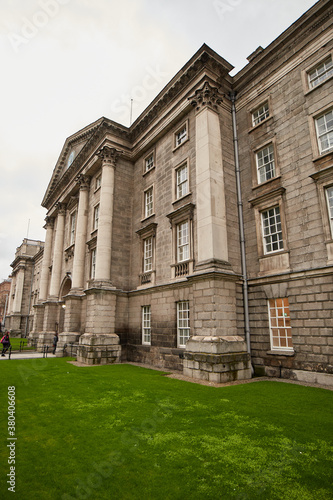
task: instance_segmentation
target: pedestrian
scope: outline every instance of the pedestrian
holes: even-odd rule
[[[53,339],[53,354],[55,355],[57,345],[58,339],[58,335],[56,332]]]
[[[2,352],[1,356],[5,356],[5,354],[11,345],[10,342],[9,336],[9,332],[7,331],[6,331],[4,336],[2,337],[1,342],[3,346]]]

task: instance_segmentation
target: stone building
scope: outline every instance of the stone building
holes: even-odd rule
[[[233,66],[204,44],[129,128],[103,117],[68,138],[65,142],[42,203],[47,210],[46,237],[41,273],[38,303],[34,307],[34,326],[32,335],[41,345],[50,342],[55,330],[60,332],[57,355],[62,355],[71,343],[77,351],[78,359],[87,363],[102,363],[126,360],[182,370],[188,375],[218,382],[251,376],[251,363],[257,373],[277,376],[329,380],[333,371],[332,301],[333,241],[333,103],[332,99],[333,7],[331,0],[320,0],[265,49],[259,47],[248,59],[249,63],[235,76],[229,76]]]
[[[4,325],[5,319],[7,313],[7,309],[9,297],[10,293],[11,281],[10,279],[4,279],[0,284],[0,319],[1,329]]]
[[[10,330],[12,336],[16,336],[27,337],[32,330],[34,310],[33,306],[38,302],[39,276],[43,253],[43,248],[44,242],[25,238],[20,246],[16,249],[15,258],[11,266],[13,268],[12,275],[5,328]]]

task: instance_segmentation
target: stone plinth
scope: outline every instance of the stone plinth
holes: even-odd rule
[[[79,342],[80,334],[76,332],[64,332],[59,334],[56,352],[56,357],[72,356],[76,356]]]
[[[246,343],[242,337],[236,336],[210,337],[212,336],[193,336],[188,341],[185,349],[183,371],[184,375],[193,378],[210,381],[216,383],[223,383],[231,381],[251,379],[251,363],[250,356],[246,348]]]
[[[43,332],[45,333],[41,333],[38,335],[37,344],[37,351],[39,352],[43,352],[44,345],[49,347],[48,352],[52,352],[53,346],[53,340],[55,333],[53,332]]]
[[[121,352],[120,340],[117,334],[95,334],[85,333],[80,338],[77,353],[77,361],[83,363],[90,365],[109,364],[120,362]]]

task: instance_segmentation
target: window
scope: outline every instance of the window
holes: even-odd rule
[[[98,190],[101,186],[101,174],[97,176],[96,179],[95,186],[95,190]]]
[[[279,206],[277,206],[264,211],[261,214],[263,235],[264,253],[266,254],[278,251],[283,250],[284,246],[283,247],[282,227],[280,214],[280,210]]]
[[[72,150],[68,158],[67,164],[67,168],[69,168],[73,162],[75,157],[75,154],[74,150]]]
[[[272,144],[270,144],[262,149],[256,153],[256,159],[257,169],[258,183],[262,183],[274,177],[275,177],[275,167],[274,152],[274,148]]]
[[[177,262],[183,262],[189,259],[189,221],[185,221],[177,225]]]
[[[189,305],[189,301],[182,301],[177,303],[177,337],[178,347],[185,347],[186,343],[190,336],[190,328]]]
[[[329,219],[330,223],[331,235],[333,239],[333,188],[332,186],[326,189],[326,198],[327,202]]]
[[[279,298],[277,299],[269,299],[268,303],[269,313],[270,334],[271,348],[273,350],[293,350],[292,336],[291,333],[290,318],[289,303],[288,298]]]
[[[155,165],[154,164],[154,153],[152,153],[147,157],[145,158],[144,163],[144,172],[148,172],[149,170],[153,169]]]
[[[95,205],[94,212],[93,229],[93,230],[97,230],[98,229],[99,215],[100,207],[99,203],[96,207]]]
[[[150,187],[144,194],[144,216],[145,218],[150,217],[153,213],[153,187]]]
[[[144,252],[143,261],[143,272],[146,273],[152,271],[153,255],[153,240],[152,236],[143,240],[143,254]]]
[[[308,72],[308,76],[309,88],[313,88],[324,82],[326,80],[333,75],[333,68],[332,57],[330,56],[313,69]]]
[[[142,343],[150,345],[151,343],[151,305],[147,305],[142,307]]]
[[[252,125],[255,126],[262,122],[264,120],[269,117],[269,107],[268,102],[266,102],[252,112]]]
[[[323,115],[316,119],[315,124],[316,122],[316,128],[320,154],[323,154],[332,150],[333,148],[333,110],[330,110],[329,112]]]
[[[91,267],[90,278],[93,279],[95,278],[96,264],[96,248],[95,248],[91,250]]]
[[[178,199],[184,196],[189,193],[188,169],[188,167],[187,163],[181,166],[177,169],[176,170],[176,198]]]
[[[174,137],[174,147],[176,148],[178,147],[185,142],[188,138],[188,131],[187,133],[188,127],[188,123],[187,121],[175,132]]]
[[[73,245],[75,241],[75,237],[76,221],[76,215],[77,215],[76,211],[71,214],[70,223],[70,245]]]

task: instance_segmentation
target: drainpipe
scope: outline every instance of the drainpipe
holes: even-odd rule
[[[243,207],[241,191],[241,184],[239,160],[238,149],[238,140],[236,118],[236,109],[235,105],[236,97],[236,92],[230,92],[229,95],[232,106],[232,115],[233,137],[235,161],[236,184],[237,192],[237,198],[239,222],[240,239],[241,261],[243,284],[244,319],[245,327],[245,335],[247,347],[247,352],[251,355],[250,335],[249,314],[248,285],[246,261],[245,246],[244,221],[243,216]]]

